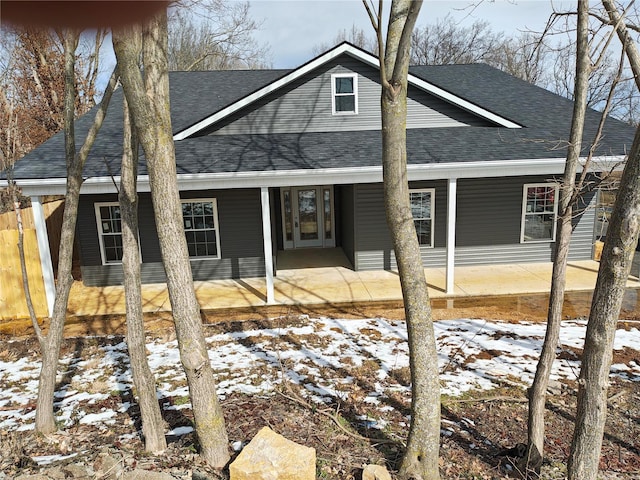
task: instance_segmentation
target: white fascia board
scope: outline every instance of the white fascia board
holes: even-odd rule
[[[408,81],[415,86],[449,103],[459,107],[489,121],[501,126],[508,128],[517,129],[522,128],[522,126],[464,99],[413,75],[409,73]]]
[[[66,191],[66,178],[50,178],[48,179],[16,179],[16,183],[21,188],[23,196],[29,196],[64,195]],[[3,188],[7,185],[5,181],[0,180],[0,188]]]
[[[296,186],[311,185],[374,183],[382,182],[382,166],[377,166],[362,167],[289,170],[283,171],[233,172],[202,174],[179,174],[177,177],[180,190],[200,190]],[[407,165],[409,181],[467,178],[502,177],[529,175],[558,175],[564,172],[565,158],[546,158],[540,159],[500,160],[437,164]],[[62,178],[43,180],[18,180],[18,184],[26,196],[41,195],[64,195],[66,188],[66,180]],[[85,180],[81,190],[81,194],[117,194],[114,182],[119,185],[120,177],[96,177]],[[607,171],[624,163],[625,156],[596,157],[591,163],[590,172]],[[138,178],[138,192],[150,192],[149,177],[141,174]]]
[[[563,173],[566,159],[560,158],[549,158],[547,159],[495,161],[465,162],[449,164],[409,165],[407,168],[409,180],[426,180],[495,177],[503,177],[547,174],[554,175]]]
[[[249,95],[191,126],[181,131],[177,132],[174,136],[174,140],[182,140],[190,136],[248,105],[262,98],[270,93],[283,87],[322,65],[346,52],[353,53],[356,49],[347,44],[342,44],[337,47],[314,59],[282,77]]]
[[[203,189],[278,187],[309,185],[343,184],[375,182],[382,182],[382,166],[377,167],[336,168],[324,169],[306,169],[283,171],[249,172],[239,172],[199,175],[178,175],[180,189],[196,190]]]
[[[477,115],[485,119],[507,128],[522,128],[522,126],[464,99],[430,83],[410,73],[408,75],[408,83],[445,101]],[[374,67],[379,68],[379,61],[377,57],[361,50],[353,48],[350,48],[346,53]]]
[[[461,163],[410,165],[407,168],[409,180],[431,180],[460,178],[507,177],[529,175],[554,175],[563,174],[566,162],[566,158],[544,158],[542,159],[527,159],[461,162]],[[607,171],[623,164],[626,158],[625,156],[611,156],[607,157],[598,157],[593,159],[590,165],[589,173]],[[580,162],[583,166],[586,158],[580,158]]]

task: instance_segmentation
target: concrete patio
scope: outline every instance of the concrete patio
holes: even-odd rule
[[[274,280],[275,305],[308,305],[354,303],[381,301],[397,301],[402,299],[398,273],[391,271],[353,271],[340,249],[333,249],[328,252],[298,252],[295,259],[283,251],[278,258],[278,270]],[[454,295],[446,295],[445,268],[425,269],[431,298],[451,298],[548,293],[552,269],[550,263],[459,267],[455,268]],[[266,280],[262,278],[195,282],[196,293],[201,306],[204,310],[256,307],[266,306]],[[124,290],[122,286],[100,287],[87,287],[77,281],[72,290],[69,305],[69,314],[74,315],[98,315],[121,314],[125,312]],[[567,272],[567,291],[591,291],[595,286],[599,264],[595,261],[570,262]],[[143,285],[143,303],[145,312],[171,311],[166,284]],[[630,276],[627,286],[632,289],[640,289],[640,282],[637,277]]]

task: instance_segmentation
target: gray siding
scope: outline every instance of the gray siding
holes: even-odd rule
[[[520,243],[520,231],[523,187],[525,183],[545,182],[544,177],[518,177],[463,180],[458,181],[456,248],[455,261],[458,266],[552,261],[554,243]],[[356,237],[355,270],[397,269],[395,258],[385,220],[382,184],[355,185]],[[422,247],[422,256],[425,267],[443,267],[446,263],[446,222],[447,192],[446,181],[412,183],[411,188],[436,188],[436,208],[434,248]],[[595,194],[587,194],[584,199],[586,205],[582,205],[579,213],[573,220],[574,228],[569,256],[570,260],[592,259]]]
[[[554,243],[545,242],[535,243],[520,243],[523,188],[524,184],[545,182],[549,177],[513,177],[509,178],[464,179],[458,181],[457,218],[457,231],[455,261],[457,265],[477,265],[490,264],[550,262],[553,258]],[[569,260],[592,259],[594,208],[585,208],[582,204],[581,213],[573,219],[574,230],[570,247]],[[585,195],[586,205],[595,205],[595,193]]]
[[[204,280],[264,276],[265,272],[262,232],[260,194],[258,189],[240,189],[236,190],[204,191],[182,192],[182,198],[217,198],[221,259],[193,259],[191,263],[194,280]],[[90,195],[81,197],[78,222],[78,234],[81,246],[80,251],[83,282],[89,286],[117,285],[122,283],[122,267],[118,265],[102,265],[99,246],[94,206],[94,202],[116,201],[115,195]],[[143,283],[157,283],[165,281],[150,195],[141,193],[140,198],[139,221],[140,225],[139,232],[142,258],[141,273]]]
[[[382,184],[364,184],[355,186],[355,212],[356,217],[355,226],[356,249],[354,266],[356,270],[375,270],[379,269],[392,270],[397,268],[394,251],[386,222]],[[442,181],[433,182],[412,182],[410,188],[435,188],[435,218],[434,247],[421,247],[421,252],[424,265],[430,267],[436,267],[444,265],[446,254],[446,182]]]
[[[207,133],[218,135],[237,134],[256,134],[369,130],[377,130],[381,129],[380,112],[380,91],[378,71],[347,56],[343,56],[318,70],[301,78],[287,86],[214,126]],[[461,127],[468,125],[488,125],[487,122],[418,89],[411,87],[409,91],[407,122],[407,128]],[[331,75],[335,73],[353,73],[358,73],[358,115],[332,115]]]
[[[340,229],[341,235],[336,238],[340,240],[340,245],[351,264],[355,266],[355,225],[354,196],[355,186],[351,185],[346,185],[342,186],[335,186],[334,189],[336,198],[340,198]]]

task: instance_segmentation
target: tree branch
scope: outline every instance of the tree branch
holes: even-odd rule
[[[117,86],[119,75],[119,66],[116,64],[109,80],[99,107],[95,115],[93,124],[91,126],[78,155],[82,165],[83,166],[92,147],[98,132],[100,129],[105,117],[113,92]]]
[[[377,38],[378,55],[381,83],[384,90],[390,87],[384,62],[385,51],[384,44],[382,37],[382,13],[383,1],[379,0],[379,3],[376,16],[373,5],[369,5],[366,0],[362,0],[364,6],[367,12]],[[374,0],[370,0],[372,4]]]
[[[398,45],[393,73],[390,82],[393,86],[399,84],[404,72],[408,67],[410,57],[411,43],[411,38],[414,27],[422,5],[422,0],[413,0],[410,3],[408,12]],[[402,61],[398,61],[400,58]]]

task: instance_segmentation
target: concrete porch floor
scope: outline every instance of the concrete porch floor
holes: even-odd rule
[[[285,254],[278,258],[278,269],[274,282],[276,305],[307,305],[353,303],[379,301],[397,301],[402,299],[398,273],[390,271],[353,271],[340,249],[333,249],[323,255],[308,254],[303,262],[296,263]],[[455,290],[453,295],[445,295],[446,280],[444,268],[424,269],[432,298],[450,298],[548,293],[550,284],[552,263],[537,263],[459,267],[455,269]],[[207,310],[266,306],[266,281],[263,277],[242,279],[195,282],[196,294],[202,308]],[[77,281],[72,288],[68,309],[70,315],[108,315],[125,313],[124,290],[122,286],[99,287],[87,287]],[[567,272],[567,291],[591,291],[595,286],[599,264],[595,261],[570,262]],[[166,284],[143,285],[143,306],[145,312],[171,311]],[[637,277],[630,277],[627,283],[628,288],[640,289],[640,282]]]

